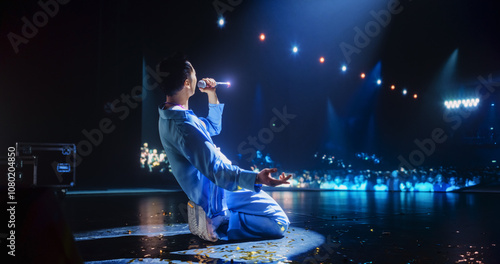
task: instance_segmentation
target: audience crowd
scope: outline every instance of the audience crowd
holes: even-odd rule
[[[460,171],[453,168],[443,168],[435,169],[431,168],[408,171],[402,169],[390,171],[374,171],[366,170],[358,171],[341,169],[339,170],[304,171],[300,172],[284,172],[293,176],[290,180],[291,185],[281,187],[299,188],[341,190],[364,191],[383,191],[424,192],[448,192],[474,186],[483,183],[488,183],[500,182],[500,169],[496,167],[494,168],[486,168],[479,170],[474,170]]]
[[[148,144],[146,141],[141,148],[140,157],[140,165],[142,169],[146,169],[150,172],[158,171],[159,172],[167,172],[169,163],[164,150],[159,151],[156,149],[150,149]]]
[[[480,184],[500,183],[500,167],[491,167],[474,170],[458,170],[454,168],[421,168],[409,171],[402,168],[390,171],[355,170],[341,166],[337,169],[318,170],[295,172],[286,171],[277,163],[271,158],[270,154],[263,155],[260,151],[257,151],[255,157],[252,161],[251,169],[257,172],[265,168],[272,168],[277,167],[280,173],[291,174],[290,185],[282,185],[279,187],[291,188],[314,189],[342,190],[363,191],[389,191],[418,192],[448,192],[464,188],[468,188]],[[142,168],[152,172],[156,171],[161,172],[165,172],[169,170],[168,161],[164,150],[150,149],[147,142],[141,148],[140,163]]]

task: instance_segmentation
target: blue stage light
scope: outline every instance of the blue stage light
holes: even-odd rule
[[[403,89],[402,92],[403,95],[406,95],[407,93],[407,89]]]
[[[343,65],[341,68],[342,72],[346,72],[347,68],[346,65]]]
[[[381,79],[377,79],[377,85],[381,85],[382,84],[382,80]]]
[[[298,51],[298,47],[296,46],[295,45],[292,49],[293,53],[297,53]]]

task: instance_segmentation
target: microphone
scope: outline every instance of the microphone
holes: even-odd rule
[[[201,81],[198,81],[198,87],[203,89],[207,87],[207,83],[203,80],[199,80]],[[230,87],[230,82],[216,82],[216,85],[228,85],[226,86]]]

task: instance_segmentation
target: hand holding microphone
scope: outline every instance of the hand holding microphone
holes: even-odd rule
[[[197,83],[197,84],[199,88],[202,93],[206,93],[208,95],[209,103],[210,104],[219,104],[219,101],[216,94],[215,90],[217,89],[214,87],[221,83],[216,82],[214,79],[210,78],[204,78]]]
[[[206,88],[207,86],[207,80],[208,82],[208,87],[212,87],[212,88],[218,85],[227,85],[229,87],[231,85],[230,82],[216,82],[212,79],[205,78],[199,81],[198,82],[198,87],[202,89]],[[209,82],[212,81],[211,83]]]

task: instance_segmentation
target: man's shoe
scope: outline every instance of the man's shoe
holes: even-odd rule
[[[218,216],[213,219],[208,218],[205,212],[201,206],[197,205],[193,202],[189,201],[187,205],[188,217],[189,228],[192,234],[196,235],[205,240],[213,242],[216,242],[219,238],[215,231],[222,222],[225,216]]]

